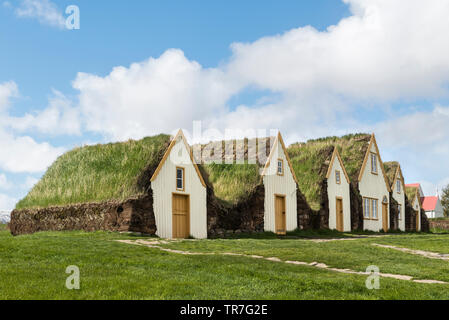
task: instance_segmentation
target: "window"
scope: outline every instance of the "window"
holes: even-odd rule
[[[398,208],[398,219],[401,220],[402,220],[402,207],[399,203]]]
[[[336,182],[337,184],[341,184],[341,175],[340,171],[336,170],[335,172],[336,178]]]
[[[372,218],[374,219],[378,219],[378,200],[374,199],[372,199]]]
[[[366,198],[364,198],[364,215],[365,219],[369,219],[370,217],[370,199]]]
[[[377,164],[377,155],[373,153],[371,155],[371,165],[372,173],[376,174],[378,173]]]
[[[281,176],[284,175],[283,161],[282,159],[278,159],[277,172],[277,174]]]
[[[182,168],[178,167],[177,169],[176,167],[176,189],[182,191],[184,191],[184,168]]]
[[[377,220],[378,218],[378,200],[376,199],[364,198],[363,201],[363,208],[364,216],[365,220],[374,219],[372,220]]]
[[[397,180],[397,192],[400,193],[401,193],[401,180]]]

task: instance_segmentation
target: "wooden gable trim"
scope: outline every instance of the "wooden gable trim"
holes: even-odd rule
[[[326,177],[326,179],[329,179],[331,174],[332,174],[332,170],[335,159],[337,157],[338,160],[343,171],[348,184],[350,184],[350,180],[346,170],[344,164],[338,151],[337,147],[334,147],[334,151],[332,155],[331,162],[328,169]]]
[[[182,140],[189,153],[190,158],[192,163],[199,178],[203,186],[206,187],[206,184],[204,180],[196,163],[195,163],[192,150],[185,137],[182,131],[183,130],[179,130],[175,137],[172,140],[169,146],[162,159],[150,180],[152,182],[155,180],[163,167],[171,152],[171,151],[176,144],[179,137],[181,137]]]
[[[269,157],[265,165],[261,177],[265,176],[271,163],[272,159],[274,155],[274,151],[278,145],[279,144],[280,144],[282,148],[284,153],[289,167],[293,177],[294,180],[298,185],[298,181],[295,173],[292,166],[290,158],[288,154],[287,149],[283,140],[281,133],[279,132],[275,141],[272,148],[271,149]]]
[[[363,174],[366,168],[367,163],[371,153],[371,149],[373,144],[374,144],[379,162],[383,176],[388,192],[391,192],[391,189],[390,184],[386,175],[382,160],[380,154],[374,133],[373,133],[371,137],[370,143],[367,151],[365,155],[365,157],[358,179],[359,183],[362,180]]]
[[[400,164],[399,164],[394,177],[394,180],[391,184],[391,188],[392,192],[393,190],[396,185],[397,178],[398,179],[400,179],[402,183],[402,189],[405,195],[405,181],[403,176],[402,171]]]

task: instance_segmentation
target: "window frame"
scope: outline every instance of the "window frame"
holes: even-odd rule
[[[279,176],[284,176],[284,160],[280,158],[278,158],[277,163],[277,169],[276,169],[278,177]],[[279,164],[281,164],[281,172],[279,172]]]
[[[175,177],[176,181],[176,190],[179,191],[185,191],[185,169],[186,168],[177,166],[176,169],[176,173]],[[181,170],[182,174],[182,188],[178,188],[178,179],[179,181],[178,174],[178,170]]]
[[[398,204],[398,209],[399,213],[398,216],[398,220],[402,220],[402,205],[400,204]]]
[[[399,180],[398,178],[396,184],[397,192],[400,194],[402,191],[402,186],[400,178]]]
[[[378,163],[377,154],[373,152],[370,153],[371,169],[371,173],[377,175],[378,175]],[[374,172],[374,168],[376,169]],[[374,162],[373,160],[374,158]],[[374,165],[375,163],[375,167]]]
[[[336,184],[341,185],[341,172],[339,170],[335,170],[335,176]]]
[[[363,197],[363,214],[364,220],[369,220],[378,221],[379,219],[379,208],[378,203],[379,205],[379,199],[371,198],[367,197]],[[369,215],[367,218],[366,213],[366,209],[367,207],[369,211]],[[374,217],[374,212],[376,212],[376,217]],[[368,207],[366,203],[368,200]]]

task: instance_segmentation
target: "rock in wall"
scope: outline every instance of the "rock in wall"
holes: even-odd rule
[[[297,215],[298,229],[303,230],[309,229],[313,228],[313,222],[315,215],[313,211],[310,207],[305,197],[298,187],[297,192]]]
[[[225,207],[221,205],[219,210],[216,210],[216,222],[214,227],[210,231],[210,235],[214,236],[222,236],[227,231],[236,232],[234,231],[249,232],[264,232],[264,209],[265,189],[263,184],[259,184],[248,196],[247,199],[243,200],[232,206]]]
[[[350,192],[351,214],[351,226],[352,230],[363,230],[363,201],[358,188],[358,184],[353,182],[350,185]]]
[[[429,220],[423,209],[421,209],[421,231],[424,232],[430,232],[430,225]]]
[[[406,196],[405,217],[405,227],[407,232],[417,231],[416,230],[416,213]]]
[[[11,214],[11,221],[9,225],[11,233],[15,236],[25,234],[29,234],[42,231],[67,231],[72,230],[95,231],[101,230],[108,231],[126,231],[139,232],[147,234],[155,234],[157,229],[155,223],[152,195],[150,194],[139,198],[131,199],[121,202],[112,201],[99,203],[89,203],[66,206],[35,209],[14,210]]]

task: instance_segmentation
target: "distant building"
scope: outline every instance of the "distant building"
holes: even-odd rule
[[[444,214],[442,205],[440,200],[439,195],[435,196],[431,196],[421,198],[422,206],[422,207],[426,214],[428,218],[440,218],[444,217]]]

